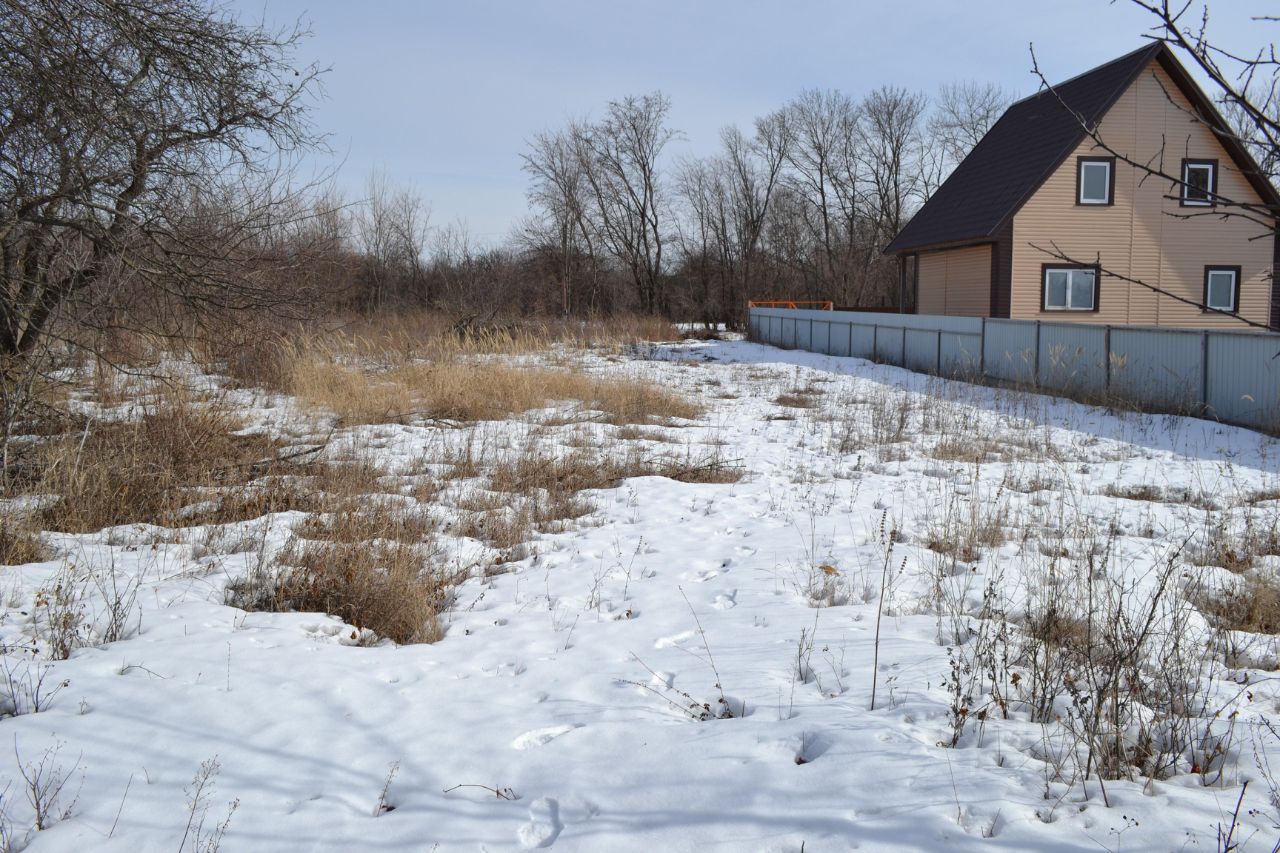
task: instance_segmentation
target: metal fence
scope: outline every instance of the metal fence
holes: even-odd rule
[[[962,317],[765,308],[750,309],[749,337],[756,342],[838,356],[856,356],[951,378],[997,382],[1089,399],[1125,401],[1154,410],[1193,414],[1270,431],[1280,431],[1280,334],[1210,331]]]

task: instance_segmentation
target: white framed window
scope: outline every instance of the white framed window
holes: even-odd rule
[[[1238,302],[1240,274],[1240,268],[1232,266],[1207,266],[1205,272],[1204,303],[1208,309],[1236,313],[1238,309]]]
[[[1114,175],[1114,157],[1079,157],[1078,162],[1077,201],[1078,205],[1109,205],[1113,203]]]
[[[1183,163],[1183,183],[1180,204],[1184,206],[1210,206],[1214,203],[1213,198],[1216,193],[1217,160],[1205,160],[1185,159]]]
[[[1044,269],[1042,306],[1044,311],[1096,311],[1098,302],[1098,269],[1094,267],[1057,267],[1045,265]]]

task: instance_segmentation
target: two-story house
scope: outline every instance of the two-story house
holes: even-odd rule
[[[1240,317],[1280,330],[1280,276],[1273,276],[1280,247],[1267,213],[1280,211],[1280,197],[1209,100],[1163,42],[1157,42],[1013,104],[885,250],[903,260],[904,304],[914,304],[917,313],[1180,327],[1246,328]],[[1257,205],[1263,216],[1221,215],[1241,204]],[[1152,168],[1177,180],[1150,175]],[[1095,129],[1104,149],[1086,129]]]

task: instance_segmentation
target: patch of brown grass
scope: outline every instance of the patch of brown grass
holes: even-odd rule
[[[1215,502],[1207,496],[1181,487],[1163,488],[1150,484],[1139,484],[1123,486],[1108,484],[1101,493],[1106,496],[1137,501],[1188,505],[1207,510],[1212,510],[1216,508]]]
[[[339,508],[335,511],[311,515],[294,528],[296,535],[305,540],[350,544],[375,541],[397,542],[407,544],[420,544],[429,541],[435,526],[425,513],[405,507],[392,507],[371,497],[362,502]]]
[[[796,408],[805,409],[814,408],[817,404],[815,396],[807,390],[800,389],[786,392],[778,395],[773,401],[775,405],[790,408]]]
[[[1262,634],[1280,634],[1280,581],[1274,577],[1262,577],[1252,572],[1245,576],[1243,583],[1238,590],[1199,594],[1194,597],[1195,604],[1205,615],[1211,625],[1217,629]]]
[[[447,605],[449,591],[461,578],[430,565],[422,546],[380,539],[372,541],[346,542],[295,542],[275,559],[228,586],[227,603],[246,610],[278,612],[296,611],[329,613],[360,629],[367,629],[379,637],[403,644],[433,642],[443,634],[437,616]]]
[[[34,461],[19,478],[17,488],[22,491],[57,496],[36,519],[44,528],[83,533],[130,522],[180,524],[179,510],[206,497],[203,488],[242,484],[255,476],[272,472],[277,443],[263,434],[242,435],[244,421],[222,404],[174,392],[150,408],[139,420],[128,422],[99,422],[88,425],[81,434],[64,435],[33,450]]]
[[[52,556],[52,551],[31,527],[27,520],[15,517],[0,517],[0,565],[12,566],[45,561]]]
[[[463,358],[403,361],[387,366],[353,362],[348,351],[312,347],[290,349],[285,391],[312,405],[335,413],[345,425],[427,420],[468,422],[501,419],[561,402],[576,401],[586,410],[600,413],[597,419],[611,424],[651,424],[699,417],[702,408],[684,396],[647,381],[630,377],[594,377],[575,370],[528,366],[495,359]]]

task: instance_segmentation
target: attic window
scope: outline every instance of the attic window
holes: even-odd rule
[[[1113,201],[1115,159],[1111,157],[1079,157],[1077,177],[1077,205],[1111,205]]]
[[[1212,206],[1214,202],[1213,198],[1216,194],[1217,160],[1184,159],[1183,163],[1182,188],[1180,204],[1184,206]]]

